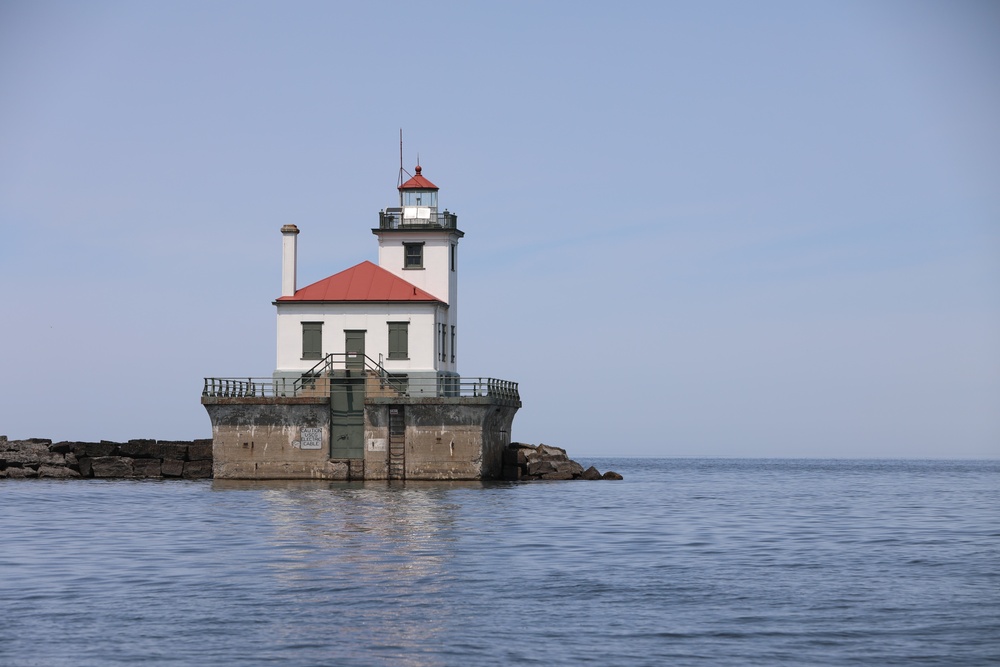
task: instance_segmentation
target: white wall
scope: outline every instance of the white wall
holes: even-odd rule
[[[457,294],[457,271],[450,271],[450,248],[452,243],[458,245],[459,237],[447,231],[425,232],[393,232],[379,235],[379,266],[412,284],[428,292],[449,305],[458,305],[453,303]],[[412,242],[424,244],[423,269],[404,269],[405,254],[403,244]]]
[[[455,364],[451,364],[449,308],[439,304],[408,302],[404,303],[312,304],[284,303],[278,306],[277,325],[277,372],[300,372],[310,369],[318,362],[314,359],[302,359],[302,322],[322,322],[322,354],[345,352],[345,330],[366,330],[365,347],[367,356],[377,361],[382,353],[386,370],[393,372],[432,371],[455,371]],[[408,321],[408,360],[388,360],[388,324],[390,322]],[[445,362],[439,361],[437,351],[437,322],[449,323],[448,355]]]
[[[458,326],[458,272],[461,266],[461,251],[458,246],[460,237],[450,230],[433,231],[393,232],[379,235],[379,266],[427,292],[450,305],[440,315],[440,321],[446,325],[446,359],[442,362],[435,356],[434,360],[440,370],[458,372],[458,354],[452,363],[451,334],[452,327],[456,328],[456,347],[461,347],[461,330]],[[403,244],[412,242],[423,243],[423,269],[404,269],[405,252]],[[456,271],[451,270],[451,244],[456,245]]]

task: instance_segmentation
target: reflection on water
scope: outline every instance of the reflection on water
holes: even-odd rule
[[[377,483],[103,480],[0,480],[0,664],[4,667],[99,667],[136,664],[218,666],[402,665],[416,667],[612,664],[644,665],[767,664],[991,664],[1000,652],[1000,589],[997,572],[1000,462],[620,459],[584,462],[624,473],[625,482],[479,483]]]
[[[261,502],[261,524],[270,530],[271,560],[263,565],[293,605],[302,609],[321,608],[326,622],[343,643],[363,645],[371,642],[371,628],[380,628],[382,650],[391,650],[399,664],[419,666],[440,664],[436,659],[421,654],[420,647],[434,645],[449,623],[449,606],[434,605],[434,613],[415,613],[446,593],[448,561],[454,558],[460,507],[449,495],[459,489],[482,490],[489,482],[374,482],[258,481],[217,480],[211,484],[214,491],[254,491]]]

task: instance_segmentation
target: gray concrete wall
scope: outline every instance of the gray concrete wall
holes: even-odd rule
[[[267,398],[227,398],[203,397],[202,401],[212,421],[213,445],[213,478],[222,479],[347,479],[349,471],[347,462],[329,460],[330,418],[329,399],[325,397]],[[303,449],[304,429],[319,429],[319,449]]]
[[[403,408],[405,416],[405,478],[415,480],[472,480],[498,478],[502,475],[503,449],[509,444],[511,427],[517,406],[505,405],[490,398],[412,398],[408,399],[372,399],[366,405],[366,476],[370,479],[385,478],[387,473],[388,443],[388,408],[393,405]],[[380,441],[386,442],[383,451],[378,448]]]
[[[365,399],[365,458],[350,461],[329,459],[330,415],[328,399],[317,397],[276,398],[225,398],[203,397],[202,401],[212,421],[214,460],[213,476],[218,479],[387,479],[389,450],[388,414],[391,406],[402,407],[405,417],[405,478],[413,480],[473,480],[499,478],[502,474],[504,448],[509,444],[512,421],[519,405],[487,397],[465,398],[394,398],[377,396]],[[320,449],[302,448],[304,429],[318,429],[322,439]]]

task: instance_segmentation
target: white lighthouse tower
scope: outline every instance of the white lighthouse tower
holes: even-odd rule
[[[435,370],[447,374],[457,374],[458,304],[458,242],[465,234],[457,228],[457,215],[438,208],[438,187],[422,175],[422,168],[417,164],[414,176],[399,186],[400,205],[380,211],[380,223],[378,228],[372,230],[379,240],[379,266],[438,298],[446,307],[439,309],[435,324]]]

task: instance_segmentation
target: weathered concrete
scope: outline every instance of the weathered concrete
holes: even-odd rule
[[[476,480],[498,478],[502,475],[504,449],[508,444],[511,425],[519,403],[486,397],[457,398],[445,397],[407,397],[367,396],[364,406],[364,444],[362,456],[355,459],[331,458],[331,415],[329,398],[325,396],[285,398],[237,398],[203,397],[202,401],[212,421],[214,477],[220,479],[320,479],[338,480],[359,479],[375,480],[392,478],[395,472],[390,469],[389,411],[399,410],[405,423],[401,478],[413,480]],[[303,449],[303,429],[319,429],[319,449]]]
[[[301,446],[303,428],[321,429],[321,442],[330,443],[330,414],[329,399],[324,397],[266,398],[225,398],[203,397],[202,401],[212,422],[213,444],[212,453],[213,477],[222,479],[346,479],[346,466],[329,465],[329,446],[303,450]]]
[[[366,402],[365,417],[366,450],[365,455],[366,479],[388,479],[388,445],[381,451],[377,443],[388,443],[388,411],[392,406],[403,411],[405,426],[404,478],[414,480],[471,480],[494,479],[502,476],[504,450],[508,443],[513,419],[519,406],[485,397],[470,398],[451,398],[371,399]]]

